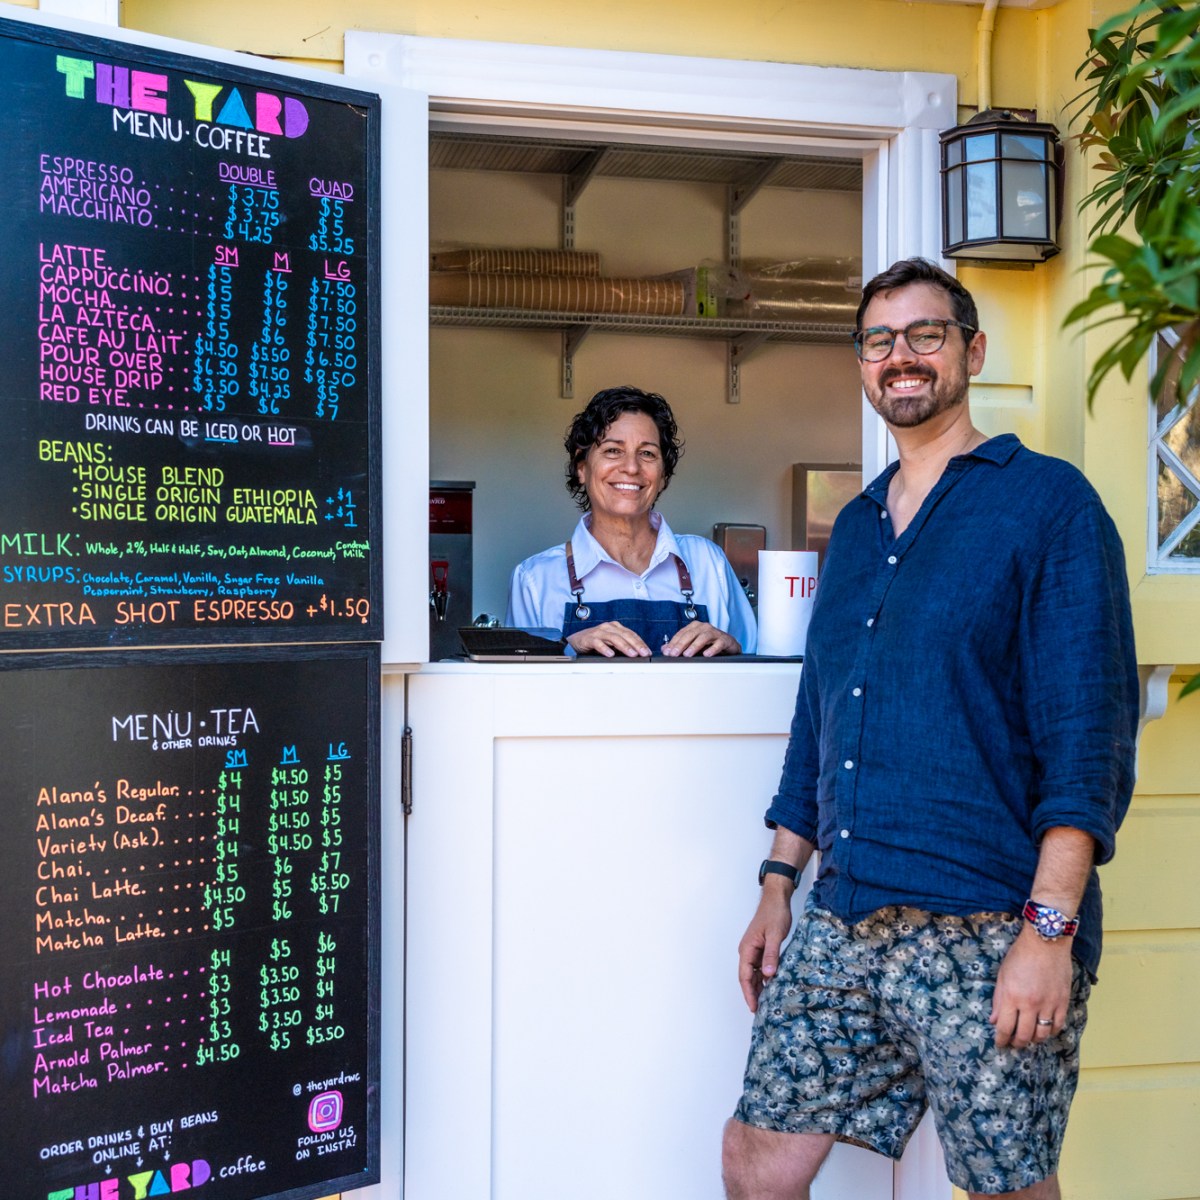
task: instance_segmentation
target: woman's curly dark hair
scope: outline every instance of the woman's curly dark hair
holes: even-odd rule
[[[663,491],[673,474],[683,449],[676,422],[669,404],[661,395],[629,386],[620,386],[599,391],[592,398],[585,409],[575,416],[565,436],[564,444],[568,457],[566,468],[566,486],[579,508],[585,512],[590,510],[590,502],[585,489],[578,478],[577,469],[592,447],[600,442],[612,424],[624,413],[643,413],[653,420],[658,430],[664,470]]]

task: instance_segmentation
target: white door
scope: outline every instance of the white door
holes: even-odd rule
[[[736,984],[736,945],[757,899],[752,874],[765,846],[761,812],[777,781],[784,739],[775,737],[506,738],[495,742],[493,1200],[661,1200],[666,1197],[720,1200],[720,1134],[739,1094],[751,1020]],[[814,1200],[892,1200],[892,1163],[858,1148],[838,1147],[813,1190]]]
[[[445,666],[409,679],[409,719],[414,731],[413,812],[408,824],[407,1098],[405,1200],[720,1200],[720,1134],[739,1094],[751,1023],[736,981],[736,945],[758,898],[754,870],[767,840],[761,815],[778,777],[796,685],[795,669],[713,667],[679,672],[613,668],[506,668],[487,673]],[[813,1190],[814,1200],[893,1200],[893,1164],[864,1150],[838,1146]]]

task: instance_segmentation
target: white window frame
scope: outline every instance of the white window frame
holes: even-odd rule
[[[347,31],[345,53],[346,74],[427,94],[432,128],[440,130],[488,129],[498,133],[584,138],[620,134],[621,140],[809,153],[860,158],[864,171],[863,216],[864,273],[868,276],[900,258],[921,254],[954,273],[954,261],[941,259],[940,132],[956,121],[956,80],[953,75],[825,67],[432,38]],[[896,456],[893,442],[864,396],[862,448],[863,478],[871,479]]]

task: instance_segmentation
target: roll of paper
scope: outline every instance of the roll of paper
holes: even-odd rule
[[[818,556],[816,551],[776,551],[762,550],[758,552],[759,566],[758,591],[758,655],[775,657],[803,656],[817,586]]]
[[[435,271],[430,274],[430,303],[436,305],[561,311],[604,314],[681,315],[685,310],[685,288],[682,280],[509,274],[475,274],[467,272]]]

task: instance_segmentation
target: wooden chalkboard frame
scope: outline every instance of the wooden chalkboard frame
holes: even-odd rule
[[[180,672],[197,668],[218,672],[250,666],[258,676],[270,676],[272,665],[297,670],[329,664],[354,664],[362,667],[361,719],[364,737],[365,773],[368,808],[364,815],[366,876],[365,925],[365,978],[361,981],[366,1000],[365,1063],[365,1169],[282,1189],[238,1193],[242,1200],[307,1200],[380,1182],[380,1020],[381,876],[380,767],[381,671],[379,646],[370,644],[311,647],[267,647],[251,650],[234,649],[160,650],[42,654],[0,655],[0,691],[15,672],[34,673],[40,685],[62,670],[100,671],[106,678],[96,681],[115,693],[120,692],[122,671],[167,670],[174,682]],[[20,1146],[4,1143],[14,1135],[11,1121],[0,1125],[0,1140],[11,1179],[19,1174]],[[10,1029],[0,1041],[7,1049],[0,1061],[0,1088],[10,1088],[3,1075],[13,1069],[15,1047]],[[22,692],[9,715],[18,731],[40,716],[26,710]],[[113,1200],[125,1200],[133,1193],[125,1182],[130,1160],[117,1161],[120,1190],[112,1192]],[[70,1134],[37,1127],[43,1145],[68,1143]],[[137,1124],[133,1114],[118,1111],[112,1119]],[[238,1096],[235,1102],[254,1104],[246,1096]],[[18,985],[7,973],[7,989]],[[211,1185],[203,1194],[214,1194]]]
[[[366,382],[366,438],[362,466],[366,477],[369,553],[365,581],[367,597],[332,596],[330,609],[343,609],[327,619],[279,624],[249,619],[237,625],[219,623],[170,626],[143,624],[45,627],[34,622],[11,628],[0,606],[0,649],[81,648],[117,648],[137,646],[244,645],[382,640],[384,600],[381,381],[381,102],[379,94],[320,81],[307,74],[245,65],[249,58],[215,52],[214,57],[168,48],[157,39],[97,35],[15,14],[0,18],[0,44],[9,39],[126,64],[215,77],[240,87],[273,90],[306,99],[352,105],[361,108],[366,118],[364,135],[367,241],[365,272],[367,293]],[[7,527],[11,517],[0,510],[0,528]],[[362,599],[369,601],[369,616],[362,620]],[[27,602],[20,602],[13,609],[26,609]]]

